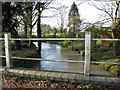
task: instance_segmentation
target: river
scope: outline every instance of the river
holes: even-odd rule
[[[70,49],[63,47],[60,45],[46,43],[42,43],[42,48],[41,53],[42,59],[47,59],[62,60],[76,60],[81,61],[85,58],[83,56],[79,56],[81,55],[76,51],[74,51]],[[62,62],[46,61],[40,61],[40,70],[55,71],[70,72],[79,72],[83,73],[83,63],[78,63]],[[34,43],[37,47],[37,42],[35,42]]]
[[[73,60],[84,61],[84,57],[83,56],[79,56],[81,55],[76,51],[74,51],[70,49],[63,47],[60,45],[46,43],[42,43],[42,46],[41,55],[43,59],[47,59],[62,60]],[[40,61],[39,66],[36,65],[36,69],[46,71],[58,71],[63,72],[78,73],[83,73],[84,71],[83,72],[84,68],[84,64],[82,63],[76,63],[66,62],[62,62],[46,61]],[[93,75],[108,76],[112,76],[114,75],[109,72],[105,70],[97,65],[91,64],[91,72]],[[34,43],[37,47],[37,42],[35,42]]]

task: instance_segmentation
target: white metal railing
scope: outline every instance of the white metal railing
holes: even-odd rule
[[[11,59],[25,60],[30,60],[43,61],[53,61],[57,62],[55,61],[60,62],[69,62],[80,63],[84,63],[84,61],[72,60],[59,60],[47,59],[33,58],[29,58],[15,57],[11,57]],[[120,63],[108,62],[103,62],[91,61],[91,64],[109,64],[120,65]],[[0,56],[0,58],[3,57],[1,58],[6,58],[6,56]]]
[[[91,69],[90,67],[91,63],[100,64],[115,64],[120,65],[120,63],[108,62],[101,62],[91,61],[91,40],[100,40],[115,41],[120,41],[120,39],[105,39],[95,38],[91,38],[91,32],[85,32],[85,38],[11,38],[11,37],[10,33],[5,33],[4,38],[0,38],[0,40],[4,40],[5,42],[5,55],[7,56],[0,56],[1,57],[6,58],[6,67],[8,68],[12,67],[12,60],[10,59],[15,59],[26,60],[30,60],[45,61],[50,61],[65,62],[77,62],[84,63],[84,75],[85,75],[89,76],[90,74]],[[35,41],[42,40],[85,40],[85,59],[84,61],[68,60],[51,60],[47,59],[33,58],[27,58],[15,57],[11,57],[11,49],[10,51],[11,47],[10,42],[12,40],[31,40]]]
[[[9,40],[34,40],[32,41],[36,40],[34,41],[39,40],[85,40],[85,38],[12,38]]]
[[[44,40],[42,41],[47,40],[85,40],[85,38],[11,38],[8,40],[18,40],[19,41],[20,40],[24,41],[31,40],[33,41]],[[102,38],[104,39],[100,38],[91,38],[91,40],[95,40],[96,42],[96,40],[107,41],[120,41],[120,39],[106,39]],[[0,40],[4,40],[4,38],[0,38]]]
[[[4,38],[0,38],[0,40],[4,40]]]

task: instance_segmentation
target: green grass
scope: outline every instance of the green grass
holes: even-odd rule
[[[108,48],[100,47],[102,48],[97,48],[92,50],[92,55],[91,53],[92,61],[99,61],[104,60],[113,59],[117,57],[114,57],[114,53],[112,48]]]
[[[92,54],[92,61],[106,62],[111,62],[120,63],[120,58],[115,57],[114,54],[114,53],[112,48],[105,48],[101,47],[103,48],[99,48],[95,50],[93,50],[91,56]],[[100,64],[98,65],[104,68],[104,69],[113,73],[114,75],[119,76],[120,76],[120,65],[106,64]]]
[[[2,41],[1,43],[0,41],[0,46],[3,46],[4,48],[5,42],[6,41]],[[11,45],[15,44],[15,41],[10,41]]]
[[[0,47],[2,47],[2,41],[0,41]]]
[[[100,64],[99,66],[103,67],[104,69],[113,73],[114,75],[119,76],[120,76],[120,65],[107,64]],[[120,63],[120,58],[116,58],[116,59],[103,60],[101,61],[104,62],[109,62]]]

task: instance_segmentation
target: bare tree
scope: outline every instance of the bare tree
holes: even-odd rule
[[[93,2],[89,2],[88,1],[89,5],[93,6],[104,13],[100,14],[102,15],[100,16],[105,18],[104,21],[107,20],[111,20],[113,25],[113,22],[117,22],[118,18],[117,20],[118,16],[119,2],[115,1],[112,2],[112,1],[108,2],[99,2],[95,3]]]
[[[116,38],[116,39],[120,38],[120,35],[117,33],[120,33],[120,26],[119,28],[120,22],[120,1],[111,1],[107,2],[99,2],[99,5],[98,5],[93,2],[88,3],[90,4],[90,5],[95,7],[99,10],[105,13],[101,16],[105,15],[104,16],[104,19],[105,17],[104,21],[107,20],[111,20],[111,28],[113,33],[113,37],[111,38]],[[114,43],[114,47],[115,55],[116,56],[120,55],[120,42],[118,41]]]
[[[46,24],[42,24],[41,27],[42,31],[42,35],[48,34],[52,33],[51,32],[52,27],[51,26]]]
[[[58,7],[56,7],[54,12],[55,14],[54,13],[55,17],[55,18],[57,21],[58,26],[60,30],[60,33],[66,32],[64,30],[66,23],[67,19],[66,21],[67,16],[68,6],[63,5],[65,4],[58,3],[58,6],[57,4]]]

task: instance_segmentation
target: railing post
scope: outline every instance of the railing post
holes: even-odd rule
[[[84,74],[85,76],[89,76],[90,74],[90,69],[91,55],[91,32],[86,31],[85,34],[85,57],[84,70]]]
[[[6,67],[8,68],[12,67],[11,56],[11,52],[10,41],[9,41],[11,37],[11,34],[9,33],[5,33],[4,35],[5,45],[5,49],[6,61]]]

